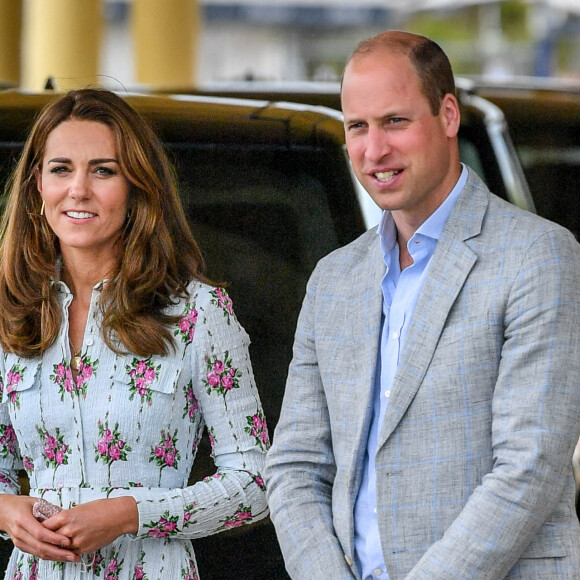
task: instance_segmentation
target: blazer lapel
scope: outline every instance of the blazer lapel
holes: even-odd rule
[[[351,281],[353,285],[348,294],[352,297],[349,309],[349,317],[346,346],[344,355],[349,365],[356,369],[357,382],[356,391],[349,399],[352,405],[351,413],[352,421],[349,440],[342,443],[351,447],[350,452],[341,455],[349,458],[351,465],[346,469],[350,476],[348,485],[352,489],[356,488],[362,466],[361,455],[365,453],[367,437],[373,405],[373,399],[381,323],[382,305],[381,281],[385,271],[384,262],[377,235],[370,242],[367,254],[361,257],[360,264],[355,270]]]
[[[468,181],[448,220],[430,263],[428,272],[417,303],[403,350],[379,436],[379,447],[383,445],[391,435],[412,401],[427,371],[449,313],[469,274],[477,259],[476,255],[464,241],[479,234],[488,202],[489,193],[483,182],[470,171]]]

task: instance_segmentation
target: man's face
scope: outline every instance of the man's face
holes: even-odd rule
[[[396,223],[401,218],[416,228],[432,214],[450,192],[459,177],[460,169],[457,153],[456,135],[459,127],[459,113],[456,98],[446,94],[437,117],[433,115],[428,100],[421,90],[419,79],[412,64],[406,56],[395,54],[368,54],[355,57],[347,66],[343,79],[342,100],[347,148],[355,174],[376,203],[383,209],[392,210]]]

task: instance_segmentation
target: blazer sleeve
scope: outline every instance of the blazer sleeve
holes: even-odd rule
[[[311,276],[299,318],[295,337],[293,359],[290,366],[280,419],[276,428],[272,447],[267,456],[265,474],[269,506],[287,569],[293,579],[331,578],[335,580],[352,579],[353,575],[334,530],[332,511],[332,490],[336,469],[331,440],[331,432],[328,407],[318,366],[314,338],[316,293],[321,269],[319,265]]]
[[[570,514],[558,513],[565,486],[571,483],[571,459],[580,429],[580,247],[569,232],[555,226],[538,236],[527,248],[519,247],[518,268],[504,311],[504,339],[492,404],[492,426],[493,468],[485,476],[441,539],[431,546],[407,576],[407,580],[434,578],[441,580],[460,578],[479,580],[505,577],[522,556],[549,556],[536,542],[542,528],[542,533],[558,534],[558,524],[565,526],[570,522]]]

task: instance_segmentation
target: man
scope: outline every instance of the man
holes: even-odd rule
[[[494,197],[475,173],[459,162],[457,134],[460,122],[451,68],[445,54],[430,39],[392,30],[360,44],[346,65],[341,89],[347,149],[357,177],[384,212],[380,226],[323,259],[312,274],[299,320],[283,407],[265,472],[271,511],[289,574],[296,579],[518,579],[580,579],[580,527],[574,509],[574,482],[571,458],[580,429],[580,248],[569,231]]]

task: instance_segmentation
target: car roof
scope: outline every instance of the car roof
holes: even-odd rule
[[[314,146],[332,143],[341,147],[344,143],[344,133],[342,121],[336,111],[305,105],[277,103],[270,101],[188,95],[145,95],[128,93],[121,95],[152,124],[162,140],[167,143],[189,141],[230,144],[263,145],[286,147],[293,146]],[[54,92],[33,93],[9,89],[0,92],[0,140],[24,141],[34,118],[44,105],[62,93]]]

